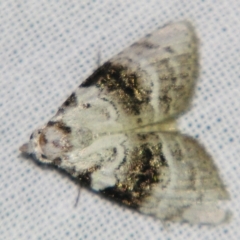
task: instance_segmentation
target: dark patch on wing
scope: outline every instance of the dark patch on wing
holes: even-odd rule
[[[64,114],[65,111],[64,108],[60,107],[57,112],[56,115],[60,115]]]
[[[70,107],[75,106],[77,105],[77,98],[75,93],[72,93],[68,99],[63,103],[63,106],[67,107],[72,106]]]
[[[90,168],[86,171],[85,172],[80,174],[77,178],[79,179],[81,185],[85,187],[90,187],[91,185],[91,174],[97,170],[100,169],[100,166],[96,165],[96,166]]]
[[[171,54],[174,53],[174,49],[173,51],[172,47],[169,46],[164,48],[166,52],[171,53]]]
[[[58,126],[60,130],[61,129],[64,133],[71,133],[71,127],[63,125],[64,124],[62,124]]]
[[[81,88],[82,87],[88,87],[94,85],[103,77],[105,77],[108,71],[108,69],[110,65],[110,64],[111,63],[107,62],[93,72],[93,74],[86,79],[79,87]]]
[[[59,166],[61,164],[62,160],[60,157],[56,157],[52,162],[54,163],[52,164]]]
[[[150,99],[150,90],[143,89],[139,84],[139,77],[137,73],[132,71],[127,67],[119,64],[115,64],[111,62],[107,62],[99,68],[88,78],[79,86],[82,87],[88,87],[94,85],[98,87],[101,91],[105,91],[116,99],[116,102],[121,105],[124,111],[128,114],[139,115],[144,105],[149,103]]]
[[[48,143],[48,141],[44,133],[41,133],[39,137],[39,141],[40,145],[44,145]]]
[[[136,45],[136,47],[140,46],[142,48],[152,49],[156,49],[159,48],[159,45],[154,45],[153,43],[146,41],[142,41],[144,42],[137,42],[131,45],[131,47],[135,47]]]
[[[112,106],[117,114],[119,115],[119,111],[116,105],[117,104],[112,101],[108,99],[104,98],[102,98],[102,100],[107,102],[112,105]],[[109,117],[110,119],[110,114]]]
[[[124,164],[126,164],[127,159],[125,155],[122,161],[119,165],[117,169],[119,170]],[[124,152],[124,154],[125,154],[125,153]]]
[[[57,122],[51,121],[50,120],[47,124],[48,127],[55,126],[53,125],[57,124]]]
[[[182,161],[183,157],[183,154],[181,149],[179,146],[179,148],[174,150],[173,152],[172,150],[172,154],[177,161]]]
[[[146,141],[147,137],[147,134],[143,134],[139,133],[140,134],[137,134],[138,139],[141,141]]]
[[[66,134],[71,133],[71,127],[65,125],[64,123],[60,122],[49,121],[47,124],[48,127],[53,127],[53,126],[57,128]]]
[[[105,197],[111,198],[119,203],[123,204],[135,209],[138,209],[145,198],[150,195],[153,184],[156,184],[159,180],[161,170],[159,167],[159,162],[162,167],[160,155],[162,152],[162,144],[154,145],[148,144],[144,144],[139,147],[135,148],[128,157],[129,157],[129,161],[125,159],[124,164],[122,164],[122,168],[126,167],[128,172],[128,173],[124,181],[119,181],[115,186],[111,187],[105,189],[100,191]]]
[[[137,121],[138,124],[141,124],[142,123],[142,119],[140,118],[138,118]]]
[[[79,180],[81,185],[86,187],[90,187],[91,185],[91,174],[93,173],[89,172],[85,172],[87,173],[81,174],[78,178]]]
[[[163,153],[161,151],[160,155],[161,163],[162,166],[168,166],[167,160],[166,159]]]
[[[166,95],[163,96],[159,98],[160,102],[160,104],[161,108],[164,113],[168,113],[169,109],[170,109],[170,105],[172,101],[172,98],[171,98]]]
[[[91,107],[91,104],[87,103],[85,103],[84,105],[83,103],[83,108],[85,108],[86,109]]]
[[[41,158],[46,159],[47,159],[47,156],[43,154],[41,154]]]

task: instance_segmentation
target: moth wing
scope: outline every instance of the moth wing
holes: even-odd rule
[[[180,22],[178,23],[170,24],[148,35],[128,48],[111,60],[115,64],[121,63],[120,64],[128,67],[129,71],[138,73],[142,87],[142,88],[150,90],[149,103],[153,107],[154,115],[153,122],[158,122],[164,119],[175,116],[181,113],[189,107],[194,90],[196,79],[198,75],[198,42],[195,31],[190,23],[186,22]]]
[[[91,187],[106,196],[116,201],[139,211],[147,215],[151,215],[163,221],[187,222],[193,224],[203,224],[216,225],[228,221],[230,217],[230,213],[220,208],[217,204],[230,198],[225,188],[211,157],[199,143],[191,137],[176,133],[159,133],[137,134],[130,133],[125,140],[118,145],[119,147],[115,150],[116,156],[122,156],[119,162],[115,161],[110,161],[107,166],[94,172],[91,176]],[[110,182],[110,176],[114,176]],[[123,149],[119,151],[121,146]]]
[[[138,128],[142,131],[150,131],[151,129],[143,128],[154,123],[161,123],[167,119],[175,117],[188,108],[192,96],[196,78],[198,65],[197,42],[196,36],[192,27],[188,22],[181,22],[168,25],[148,35],[111,59],[97,70],[87,79],[80,86],[63,104],[56,115],[51,119],[47,125],[33,134],[35,138],[21,150],[28,152],[36,152],[37,158],[43,161],[52,161],[57,158],[68,158],[72,157],[71,149],[79,149],[79,152],[100,137],[109,134],[124,133]]]
[[[151,123],[161,122],[167,119],[175,117],[184,111],[189,107],[194,90],[195,82],[198,75],[198,43],[196,35],[190,23],[186,22],[180,22],[178,23],[170,24],[148,35],[132,45],[111,59],[90,76],[81,86],[82,88],[96,85],[101,91],[99,97],[114,103],[119,113],[119,121],[132,127],[137,127]]]
[[[219,176],[218,171],[211,157],[199,143],[194,139],[188,136],[183,135],[179,133],[160,133],[160,137],[162,145],[162,155],[166,160],[168,166],[167,171],[162,171],[161,168],[158,182],[152,186],[150,195],[144,199],[143,203],[140,208],[140,211],[146,214],[151,215],[162,220],[168,220],[180,222],[188,222],[194,224],[205,224],[216,225],[228,221],[231,215],[229,212],[219,208],[218,204],[220,201],[229,199],[229,196],[221,179]]]

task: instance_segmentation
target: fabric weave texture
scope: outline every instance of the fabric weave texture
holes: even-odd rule
[[[151,239],[239,239],[240,212],[240,181],[239,176],[240,164],[240,76],[239,72],[240,30],[239,12],[240,4],[239,0],[206,1],[168,0],[131,0],[69,1],[1,0],[0,31],[0,124],[0,215],[1,219],[0,230],[0,239]],[[231,200],[222,206],[234,213],[231,221],[227,224],[214,227],[204,226],[190,226],[186,224],[171,224],[166,226],[158,220],[143,215],[112,203],[87,190],[82,188],[65,174],[47,166],[43,166],[21,156],[18,148],[29,139],[30,134],[37,128],[43,125],[54,115],[58,108],[77,86],[87,78],[97,67],[122,50],[148,33],[167,23],[188,20],[193,23],[199,37],[200,73],[191,109],[179,118],[179,130],[198,139],[210,153],[231,196]],[[80,199],[75,207],[75,203],[80,190]]]

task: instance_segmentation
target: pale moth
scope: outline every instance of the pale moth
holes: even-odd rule
[[[198,41],[193,28],[189,22],[180,22],[167,25],[148,35],[124,50],[101,66],[76,89],[58,110],[56,114],[47,124],[33,132],[28,143],[23,145],[20,149],[23,153],[32,155],[36,159],[42,162],[56,165],[78,179],[80,184],[104,195],[120,203],[147,215],[151,215],[163,221],[186,222],[193,224],[205,224],[216,225],[226,221],[229,217],[229,212],[218,207],[218,202],[229,199],[229,195],[225,188],[211,157],[206,151],[196,140],[177,131],[175,123],[177,117],[189,108],[198,72]]]

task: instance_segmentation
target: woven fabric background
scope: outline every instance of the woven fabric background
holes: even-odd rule
[[[66,0],[1,0],[0,5],[0,209],[0,239],[134,239],[240,239],[240,87],[240,0],[234,0],[130,0],[91,0],[72,1]],[[118,206],[84,189],[80,189],[80,197],[77,207],[74,206],[80,186],[56,169],[37,165],[29,159],[21,158],[18,147],[27,142],[32,131],[44,124],[53,116],[57,109],[70,94],[98,65],[98,56],[100,52],[101,64],[144,35],[169,22],[174,22],[188,18],[194,24],[200,40],[201,72],[191,110],[179,119],[180,130],[197,138],[206,147],[213,157],[231,197],[230,201],[223,206],[232,211],[233,217],[230,223],[216,227],[198,226],[190,226],[186,224],[171,224],[167,227],[157,220]]]

